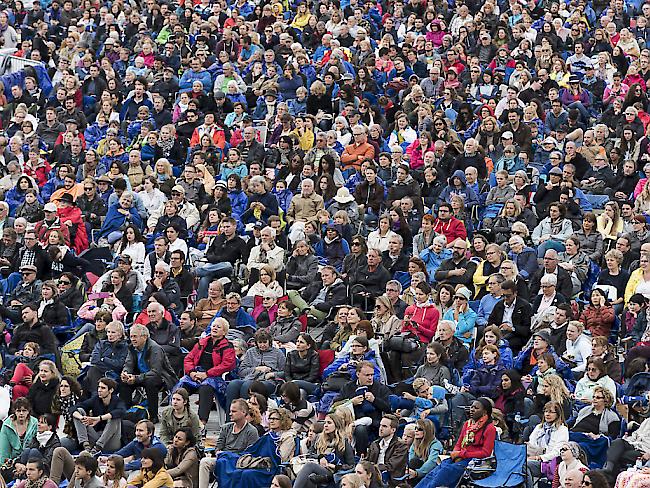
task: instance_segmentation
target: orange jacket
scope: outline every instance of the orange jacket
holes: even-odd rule
[[[351,167],[358,171],[361,167],[361,163],[366,159],[373,159],[375,155],[375,148],[368,142],[361,144],[352,144],[347,146],[340,157],[344,170]]]

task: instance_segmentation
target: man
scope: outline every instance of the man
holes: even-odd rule
[[[164,236],[159,236],[154,241],[154,251],[148,254],[145,259],[143,277],[146,282],[148,282],[153,278],[156,264],[161,262],[170,263],[171,259],[171,252],[169,252],[169,240]]]
[[[256,140],[256,129],[250,126],[243,129],[243,141],[237,145],[237,148],[240,153],[241,159],[249,165],[254,161],[263,161],[266,153],[263,145]]]
[[[388,483],[390,487],[398,484],[397,479],[404,475],[408,459],[408,455],[409,447],[399,439],[396,433],[399,424],[399,420],[397,416],[393,414],[385,414],[379,424],[379,438],[372,442],[368,448],[366,459],[375,465],[381,473],[388,473]]]
[[[582,488],[583,484],[582,482],[584,478],[584,473],[578,469],[568,471],[565,475],[564,482],[564,488]]]
[[[183,310],[187,304],[187,299],[192,293],[194,285],[194,278],[191,272],[185,267],[185,254],[181,249],[172,251],[170,258],[170,276],[179,286],[181,299],[183,306]]]
[[[558,355],[562,356],[566,350],[566,331],[570,321],[574,320],[573,311],[570,304],[566,303],[556,305],[556,308],[553,320],[549,325],[549,336],[550,344],[554,349]]]
[[[24,344],[28,342],[34,342],[40,345],[41,349],[41,354],[51,354],[58,357],[58,342],[51,328],[39,321],[38,316],[39,307],[37,303],[29,303],[21,307],[19,318],[13,322],[18,323],[22,318],[22,323],[14,328],[12,339],[8,348],[10,354],[16,354],[21,355]]]
[[[548,210],[551,203],[559,201],[562,190],[562,169],[556,166],[549,171],[549,181],[544,185],[542,184],[538,185],[537,190],[533,198],[536,210],[540,220],[548,216]],[[558,157],[562,157],[559,153],[551,153],[551,158]]]
[[[362,162],[367,159],[374,159],[375,154],[375,150],[373,146],[367,142],[368,128],[364,125],[357,125],[352,128],[352,131],[354,142],[346,147],[341,155],[341,162],[344,170],[351,168],[358,172]]]
[[[143,297],[143,302],[147,303],[150,297],[155,293],[162,292],[168,300],[169,307],[179,314],[183,311],[183,306],[181,299],[181,294],[179,286],[174,279],[170,277],[170,265],[164,262],[159,262],[155,265],[154,272],[154,277],[148,281]]]
[[[314,191],[314,181],[311,179],[304,179],[301,183],[301,193],[293,196],[289,205],[285,219],[288,225],[291,226],[289,233],[289,239],[293,242],[304,236],[304,224],[308,222],[316,222],[316,215],[318,211],[324,209],[324,202],[323,197]]]
[[[543,265],[532,277],[529,285],[531,298],[540,293],[540,286],[542,277],[546,275],[556,275],[557,279],[557,290],[567,300],[571,298],[572,294],[573,286],[571,278],[567,271],[558,265],[558,254],[556,250],[552,249],[547,249],[544,255]]]
[[[496,325],[502,332],[504,338],[508,340],[511,348],[515,351],[519,351],[527,342],[530,336],[530,330],[532,314],[532,310],[530,304],[524,299],[517,297],[517,285],[511,280],[505,280],[501,285],[501,293],[502,299],[496,303],[487,321],[488,325]]]
[[[443,261],[438,269],[435,273],[435,280],[440,283],[451,283],[453,286],[462,285],[473,291],[473,276],[476,270],[476,264],[466,257],[467,245],[466,240],[459,238],[452,242],[452,257]]]
[[[179,374],[182,370],[183,357],[180,348],[180,343],[181,335],[180,330],[176,324],[170,322],[164,317],[165,309],[163,305],[154,301],[147,306],[148,326],[151,339],[161,346],[175,372]]]
[[[44,220],[37,222],[34,229],[39,241],[44,248],[49,244],[49,236],[52,230],[59,230],[63,236],[66,245],[70,247],[70,232],[68,226],[63,224],[57,215],[57,207],[55,203],[51,202],[43,206],[44,216]]]
[[[89,451],[93,457],[105,449],[111,453],[121,447],[121,420],[126,410],[123,403],[117,394],[117,383],[112,379],[104,377],[99,380],[97,388],[97,393],[87,400],[79,402],[72,407],[71,412],[78,441],[85,451]]]
[[[176,180],[176,184],[181,186],[185,191],[185,195],[188,201],[192,202],[198,206],[202,205],[206,200],[207,196],[205,192],[203,182],[197,178],[197,173],[196,168],[192,165],[186,165],[182,177]],[[213,118],[213,114],[208,114]]]
[[[407,272],[409,263],[409,256],[403,252],[403,239],[398,233],[389,238],[388,249],[382,253],[382,264],[392,277],[397,272]]]
[[[320,162],[324,155],[331,156],[334,162],[338,167],[339,159],[340,161],[339,155],[334,149],[327,146],[327,138],[324,132],[318,132],[315,137],[316,139],[316,144],[304,155],[304,163],[312,165],[316,167],[320,167]]]
[[[532,149],[531,140],[532,140],[530,128],[525,124],[521,122],[521,116],[518,110],[512,110],[508,112],[508,123],[501,127],[501,133],[510,132],[514,135],[514,141],[520,150],[527,152],[530,156],[532,153]]]
[[[142,106],[146,106],[150,111],[153,110],[153,105],[146,91],[148,84],[146,80],[140,77],[135,80],[134,85],[133,94],[124,101],[120,114],[120,121],[132,122],[137,119],[138,109]],[[86,128],[84,123],[82,128],[80,127],[82,130]]]
[[[132,395],[136,388],[144,387],[148,402],[149,417],[153,423],[158,423],[158,393],[164,385],[171,389],[178,380],[161,346],[152,340],[148,328],[137,323],[130,330],[131,344],[128,349],[127,359],[120,377],[122,382],[120,395],[129,407],[133,404]]]
[[[23,265],[20,269],[20,273],[21,279],[13,290],[4,298],[4,305],[0,306],[0,314],[4,318],[9,318],[15,323],[20,322],[21,312],[23,305],[34,302],[38,302],[41,298],[41,288],[42,282],[37,279],[37,270],[35,265]]]
[[[223,424],[219,432],[215,446],[215,456],[222,452],[231,452],[238,453],[248,448],[258,440],[259,434],[256,428],[246,420],[249,413],[249,407],[247,402],[242,399],[234,399],[230,406],[230,422]],[[210,477],[213,472],[216,465],[216,457],[205,457],[201,459],[199,467],[199,484],[198,488],[208,488],[210,481]]]
[[[75,459],[65,447],[58,447],[53,450],[52,459],[50,465],[50,473],[49,478],[58,485],[65,478],[70,481],[69,486],[77,488],[101,488],[103,484],[102,480],[97,477],[98,469],[98,460],[94,457],[87,453],[82,453]]]
[[[365,299],[376,297],[383,293],[384,288],[391,277],[389,273],[381,263],[382,257],[381,252],[377,249],[372,248],[367,251],[367,264],[348,276],[350,289],[351,293]]]
[[[121,449],[113,454],[124,457],[125,471],[135,471],[141,469],[141,453],[146,448],[158,449],[163,455],[167,455],[167,449],[155,434],[155,426],[153,422],[148,420],[140,420],[135,427],[135,439]]]
[[[76,203],[81,212],[86,224],[87,231],[87,235],[90,235],[92,229],[101,229],[102,217],[105,217],[107,213],[107,206],[97,192],[96,184],[93,178],[87,177],[82,181],[83,189],[83,194],[76,199]]]
[[[374,165],[364,162],[362,166],[368,164],[363,173],[364,178],[353,190],[355,200],[358,205],[360,215],[365,215],[366,223],[377,220],[379,215],[380,209],[384,199],[384,187],[377,176],[377,169]]]
[[[494,273],[487,279],[487,287],[488,293],[481,298],[478,309],[476,322],[477,326],[484,326],[487,324],[487,320],[492,312],[495,306],[502,298],[502,288],[501,286],[505,279],[503,275],[499,273]]]
[[[236,261],[247,262],[248,258],[248,253],[245,241],[236,234],[237,222],[233,219],[229,217],[222,220],[220,224],[220,229],[221,233],[215,238],[212,241],[206,252],[206,258],[209,263],[198,265],[195,271],[196,276],[200,278],[197,296],[199,299],[206,298],[208,287],[212,281],[219,277],[228,277],[232,275]]]
[[[347,296],[346,286],[339,276],[335,268],[331,266],[326,266],[321,269],[320,275],[322,283],[317,281],[313,284],[308,285],[304,291],[292,290],[288,292],[289,300],[297,307],[300,312],[304,311],[320,320],[325,319],[331,310],[345,303]]]
[[[407,307],[406,302],[400,298],[403,289],[402,284],[398,281],[393,279],[387,282],[385,288],[385,294],[389,299],[393,307],[396,316],[401,320],[403,320],[405,311]]]
[[[438,208],[438,216],[434,222],[433,227],[434,234],[441,234],[445,236],[448,243],[447,247],[452,247],[454,242],[457,240],[465,240],[467,237],[467,231],[463,222],[455,217],[453,215],[451,205],[445,202],[440,204]]]
[[[336,401],[347,399],[351,399],[356,419],[369,418],[370,424],[364,422],[355,426],[353,435],[356,441],[356,450],[358,455],[365,455],[368,449],[370,433],[377,434],[381,418],[383,413],[390,413],[389,396],[391,392],[386,386],[374,380],[374,374],[375,368],[374,364],[368,361],[362,361],[357,368],[357,379],[346,383],[339,393]]]
[[[211,323],[218,317],[222,317],[226,319],[230,325],[228,339],[232,341],[239,339],[249,340],[255,332],[257,327],[255,320],[242,306],[242,300],[240,294],[233,292],[226,294],[226,306],[220,309],[215,316]],[[206,334],[210,333],[211,327],[210,323],[205,331]]]
[[[48,150],[53,150],[55,142],[61,133],[65,131],[65,125],[61,122],[57,120],[56,111],[55,107],[47,107],[45,114],[45,119],[39,124],[36,132],[41,139],[47,146]]]

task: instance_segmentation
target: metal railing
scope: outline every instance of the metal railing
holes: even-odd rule
[[[37,66],[43,63],[12,55],[16,52],[16,48],[8,48],[6,49],[0,49],[0,75],[15,73],[29,66]]]

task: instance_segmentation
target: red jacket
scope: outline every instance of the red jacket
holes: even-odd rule
[[[88,249],[89,245],[87,233],[80,209],[77,207],[69,207],[65,208],[59,208],[57,213],[63,225],[67,221],[71,221],[73,225],[69,230],[75,229],[75,233],[74,242],[71,242],[71,245],[78,256],[82,252]]]
[[[496,437],[496,428],[490,421],[483,429],[476,432],[475,435],[474,442],[465,448],[461,448],[461,442],[467,430],[468,422],[465,422],[462,428],[456,444],[453,451],[459,451],[461,459],[478,458],[484,458],[489,456],[492,454]]]
[[[236,362],[236,357],[233,345],[224,337],[219,343],[214,346],[212,353],[213,367],[206,372],[209,377],[219,377],[224,373],[231,371],[235,368]],[[184,359],[184,368],[186,375],[194,371],[199,364],[201,356],[211,336],[208,336],[201,339],[193,348]]]
[[[583,323],[586,329],[590,331],[593,336],[600,336],[609,337],[610,331],[614,321],[614,310],[612,306],[604,306],[596,308],[589,304],[584,310],[580,316],[579,321]]]
[[[433,230],[438,234],[443,234],[447,238],[447,242],[450,243],[458,238],[465,239],[467,238],[467,232],[464,223],[460,220],[452,216],[449,221],[445,222],[439,219],[435,219]]]
[[[432,304],[423,307],[419,307],[414,304],[405,309],[404,320],[404,324],[402,328],[402,332],[411,332],[417,335],[420,340],[424,343],[429,343],[433,338],[435,334],[440,316],[439,312],[436,307]]]

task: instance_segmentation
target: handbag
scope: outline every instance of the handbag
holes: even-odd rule
[[[272,467],[272,461],[270,457],[257,457],[250,454],[244,454],[237,460],[235,468],[240,469],[265,469],[270,470]]]
[[[400,333],[392,336],[387,342],[387,349],[390,351],[395,351],[403,353],[410,353],[416,350],[420,347],[420,343],[417,338],[413,335],[409,333]]]
[[[322,386],[322,390],[328,392],[332,391],[336,392],[340,391],[343,386],[351,380],[349,373],[340,371],[336,371],[326,378],[326,380]]]

